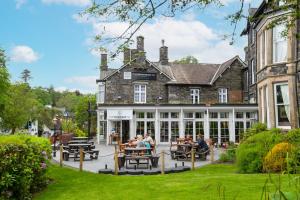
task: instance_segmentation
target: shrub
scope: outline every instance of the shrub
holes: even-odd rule
[[[240,172],[245,173],[249,173],[262,172],[263,164],[263,160],[265,156],[272,147],[283,140],[283,136],[279,131],[278,129],[273,129],[268,131],[264,131],[248,137],[248,138],[241,143],[237,149],[236,156],[237,154],[236,160],[237,158],[237,166]]]
[[[245,140],[249,137],[256,134],[267,130],[267,128],[266,124],[260,123],[257,123],[253,124],[251,128],[247,129],[244,133],[241,134],[241,142]]]
[[[9,136],[0,136],[0,195],[1,199],[29,199],[32,197],[32,193],[37,191],[41,189],[47,185],[48,179],[46,176],[46,169],[49,159],[51,155],[51,147],[49,142],[47,139],[34,137],[35,136],[21,135],[11,135]]]
[[[276,144],[267,154],[264,159],[263,166],[263,170],[266,172],[279,172],[287,170],[287,153],[289,153],[289,155],[292,155],[293,147],[290,143],[285,142],[281,142],[283,143]]]
[[[219,160],[221,162],[235,162],[236,158],[236,151],[237,145],[233,144],[229,144],[228,149],[225,150],[225,152],[221,153]]]
[[[78,128],[76,128],[75,132],[75,136],[78,137],[83,137],[87,136],[87,134]]]

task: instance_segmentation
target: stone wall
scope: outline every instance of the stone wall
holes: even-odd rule
[[[159,102],[162,103],[168,103],[167,94],[167,89],[166,84],[169,80],[169,78],[163,74],[161,74],[158,70],[151,66],[148,62],[145,61],[133,62],[110,77],[106,82],[106,87],[105,104],[134,104],[134,84],[145,84],[146,86],[147,103],[151,104]],[[155,73],[157,80],[132,80],[134,79],[128,80],[124,79],[124,72],[152,73]],[[158,100],[159,96],[162,99]]]

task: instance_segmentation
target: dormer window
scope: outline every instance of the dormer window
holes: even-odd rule
[[[146,103],[146,85],[142,85],[138,84],[139,85],[134,85],[134,103]]]
[[[200,100],[200,94],[199,89],[191,89],[190,92],[191,97],[193,105],[194,104],[199,104]]]

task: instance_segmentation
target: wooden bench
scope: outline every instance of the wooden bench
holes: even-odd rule
[[[127,170],[128,169],[133,169],[136,167],[128,167],[128,163],[129,164],[133,164],[136,165],[136,166],[138,169],[140,165],[145,165],[148,167],[142,169],[148,169],[149,165],[149,162],[151,158],[150,156],[125,156],[125,161]],[[131,162],[129,161],[135,161],[135,163],[131,163],[133,162],[129,163]],[[147,162],[142,162],[140,161],[144,160]]]

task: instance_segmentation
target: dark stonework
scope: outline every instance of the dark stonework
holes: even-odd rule
[[[105,104],[134,104],[134,85],[139,83],[146,84],[146,88],[147,102],[145,103],[154,104],[159,102],[162,103],[168,103],[167,94],[167,86],[164,84],[170,80],[168,77],[161,73],[147,62],[145,62],[142,64],[138,62],[133,62],[113,75],[106,82],[106,87]],[[124,80],[124,72],[152,73],[155,73],[157,80]],[[161,97],[159,101],[159,97]]]
[[[272,66],[270,70],[270,75],[280,75],[287,74],[288,67],[284,64],[280,65]]]

